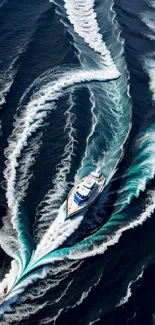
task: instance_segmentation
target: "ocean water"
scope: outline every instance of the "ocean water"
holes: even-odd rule
[[[0,292],[1,296],[6,285],[9,291],[0,307],[0,324],[10,325],[48,324],[59,325],[155,325],[155,287],[154,283],[155,265],[155,241],[154,232],[155,188],[154,184],[155,166],[155,7],[154,1],[100,0],[33,0],[0,0],[0,103],[1,107],[0,152],[0,221]],[[106,179],[106,188],[91,208],[71,219],[66,220],[65,203],[69,191],[77,181],[92,171],[98,163]]]

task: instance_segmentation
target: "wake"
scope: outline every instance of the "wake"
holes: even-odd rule
[[[64,255],[67,259],[72,260],[79,260],[83,259],[102,254],[104,254],[107,249],[111,246],[115,245],[120,239],[124,232],[128,230],[133,229],[138,226],[143,224],[148,218],[150,218],[155,209],[155,192],[154,190],[152,191],[148,191],[148,195],[146,201],[144,210],[139,216],[139,217],[132,221],[127,224],[128,225],[123,226],[111,235],[105,236],[104,235],[104,226],[98,231],[93,235],[88,237],[88,238],[73,246],[71,250],[69,249],[64,249]],[[51,254],[51,263],[53,259],[54,261],[54,254],[53,257],[51,252]],[[62,253],[57,253],[62,257],[63,255],[63,250],[62,248]],[[98,244],[102,239],[103,243],[102,244]],[[50,254],[48,260],[49,262],[50,260]],[[119,218],[119,215],[116,215],[117,218]]]
[[[73,125],[76,117],[72,110],[74,106],[74,101],[73,97],[74,92],[72,92],[69,97],[69,102],[68,100],[69,107],[64,114],[66,117],[66,123],[64,129],[65,133],[68,137],[68,141],[64,149],[64,154],[63,152],[62,158],[60,162],[56,167],[56,174],[53,181],[54,187],[48,191],[48,192],[37,208],[36,219],[34,225],[34,229],[33,236],[36,242],[38,243],[45,233],[49,228],[49,224],[51,224],[57,217],[59,209],[62,204],[64,196],[69,189],[69,185],[66,179],[67,176],[70,172],[71,167],[72,163],[72,158],[74,154],[75,145],[77,144],[77,140],[75,138],[76,130]]]
[[[33,257],[33,258],[30,263],[30,265],[34,264],[36,263],[34,262],[39,260],[50,252],[55,250],[62,245],[65,241],[79,226],[83,218],[84,213],[75,217],[75,218],[70,219],[66,219],[66,210],[65,212],[66,200],[59,210],[57,218],[54,221],[51,225],[48,230],[43,237],[38,245]]]
[[[126,295],[122,298],[121,298],[120,302],[115,306],[118,307],[119,307],[127,303],[128,302],[132,295],[132,290],[131,292],[132,285],[140,280],[143,276],[144,270],[144,266],[143,266],[140,274],[139,274],[135,280],[131,280],[128,285]]]
[[[37,267],[46,265],[51,262],[63,260],[64,256],[72,260],[74,253],[68,247],[65,251],[65,255],[63,250],[56,251],[65,241],[79,226],[84,216],[80,215],[74,219],[70,220],[65,220],[66,213],[64,209],[65,203],[61,206],[59,212],[56,205],[55,210],[54,221],[48,230],[44,235],[36,249],[33,253],[28,244],[30,234],[28,229],[25,230],[20,218],[19,207],[26,194],[32,174],[31,173],[31,168],[34,163],[40,148],[42,135],[41,130],[45,125],[47,116],[51,111],[56,109],[56,102],[69,88],[82,83],[86,83],[94,81],[102,82],[116,79],[121,76],[115,65],[111,57],[110,53],[102,39],[97,22],[96,15],[94,11],[94,1],[86,1],[83,5],[81,0],[77,3],[74,1],[70,2],[66,0],[65,7],[70,21],[73,26],[75,31],[95,53],[99,54],[103,65],[101,70],[97,69],[81,70],[76,69],[63,73],[59,71],[53,75],[53,70],[48,75],[53,81],[47,82],[46,75],[41,77],[35,85],[40,89],[32,95],[28,104],[23,106],[21,101],[18,108],[19,114],[16,119],[13,132],[9,139],[8,147],[5,152],[6,158],[6,168],[4,174],[6,185],[6,195],[9,213],[13,227],[17,232],[18,239],[20,246],[17,262],[20,266],[13,282],[11,282],[11,274],[6,281],[11,283],[9,287],[9,293],[7,299],[9,302],[10,297],[14,297],[22,292],[26,286],[39,277],[45,277],[46,273],[43,268],[40,274],[27,274]],[[49,201],[49,207],[53,202],[53,198],[57,200],[56,196],[61,184],[70,168],[70,163],[66,169],[66,155],[64,158],[56,176],[56,184],[53,192],[49,192],[45,198],[45,204],[44,213],[47,208],[43,222],[49,219],[49,211],[46,202]],[[73,154],[73,136],[72,121],[69,119],[67,128],[70,128],[69,137],[69,144],[65,149],[65,156],[68,152],[71,158]],[[64,178],[60,174],[61,166],[64,166]],[[93,135],[93,128],[90,134]],[[93,93],[91,97],[93,103]],[[60,180],[60,185],[56,185]],[[94,111],[94,107],[92,107],[92,112]],[[55,192],[55,198],[52,196]],[[76,14],[78,12],[78,19]]]
[[[54,81],[45,86],[32,97],[30,103],[26,107],[24,111],[16,122],[15,130],[9,140],[9,145],[5,153],[7,159],[6,162],[7,167],[4,173],[4,176],[6,180],[6,196],[10,213],[12,217],[11,220],[14,228],[18,229],[17,224],[18,212],[18,208],[20,201],[16,192],[17,169],[18,165],[18,160],[21,156],[23,149],[27,147],[29,139],[42,125],[43,127],[44,120],[47,116],[48,112],[55,108],[55,102],[61,95],[63,91],[69,87],[79,83],[85,82],[96,81],[104,81],[114,79],[119,77],[119,74],[111,69],[107,71],[74,71],[60,77],[58,79],[56,82]],[[27,168],[25,165],[26,171],[29,167],[29,163],[27,163]],[[27,183],[26,187],[29,185]]]
[[[89,47],[93,49],[93,50],[101,55],[103,63],[107,66],[109,67],[113,67],[116,71],[118,71],[111,57],[110,53],[102,39],[102,35],[99,31],[99,27],[97,21],[97,16],[94,10],[95,1],[93,0],[84,0],[86,1],[80,0],[79,1],[73,0],[65,0],[65,4],[64,6],[66,10],[70,23],[74,26],[74,30],[78,35],[84,39],[85,43],[89,45]]]
[[[136,144],[140,150],[139,154],[135,158],[131,167],[127,173],[131,176],[131,182],[127,183],[122,190],[122,192],[126,190],[126,203],[122,199],[123,204],[121,209],[116,209],[116,211],[107,223],[98,231],[93,235],[73,247],[67,254],[69,259],[81,259],[97,255],[98,254],[102,254],[111,246],[115,245],[120,239],[123,233],[128,230],[132,229],[138,226],[143,224],[147,219],[151,217],[155,209],[155,190],[151,191],[148,191],[148,194],[145,205],[144,210],[139,217],[134,220],[123,226],[110,236],[104,236],[104,228],[111,224],[113,219],[117,220],[122,218],[122,213],[125,208],[131,201],[134,196],[138,197],[140,192],[140,191],[144,191],[149,180],[153,178],[155,174],[154,162],[155,162],[154,148],[155,132],[155,127],[153,123],[150,128],[146,129],[144,133],[136,140]],[[149,76],[149,82],[150,90],[152,93],[152,98],[154,102],[155,98],[155,76],[154,72],[155,64],[151,57],[146,57],[142,59],[144,63],[144,68],[147,72]],[[138,175],[142,175],[143,170],[143,178],[141,182],[139,182],[139,177],[135,180],[137,173],[137,169],[139,170]],[[98,245],[98,241],[102,240],[105,239],[103,244]],[[118,201],[117,199],[118,206],[121,202],[119,195],[118,194]],[[132,187],[132,179],[134,179],[134,183]],[[140,159],[141,163],[138,163]],[[137,167],[135,170],[135,166]]]
[[[16,119],[13,132],[8,141],[8,147],[5,151],[6,161],[6,168],[4,172],[6,191],[6,195],[8,206],[8,215],[10,215],[13,228],[17,232],[19,248],[17,253],[15,248],[14,257],[18,267],[18,272],[13,272],[17,274],[12,278],[12,268],[7,276],[8,290],[9,292],[7,301],[12,293],[14,297],[14,289],[21,278],[27,273],[28,269],[31,270],[36,267],[37,260],[41,260],[43,256],[56,249],[77,229],[83,218],[83,215],[78,217],[73,220],[65,220],[65,212],[60,209],[60,213],[43,238],[38,246],[36,251],[31,260],[32,264],[27,265],[29,259],[31,255],[32,250],[29,244],[32,240],[28,229],[26,229],[20,217],[19,207],[26,194],[31,176],[30,168],[34,163],[41,144],[41,131],[37,132],[37,135],[31,139],[33,135],[45,125],[45,119],[50,111],[56,109],[56,101],[68,88],[80,83],[85,83],[93,81],[105,81],[118,78],[120,74],[111,68],[99,71],[93,70],[89,71],[77,70],[73,70],[67,73],[56,73],[52,82],[47,83],[46,76],[41,79],[41,83],[45,82],[37,92],[31,96],[29,103],[23,107],[21,102],[18,109],[19,113]],[[73,131],[72,128],[69,134],[71,146],[73,141]],[[1,285],[1,291],[3,292],[6,281]],[[71,121],[68,122],[67,128],[71,126]],[[65,148],[65,153],[67,153],[69,146]],[[60,176],[58,171],[57,182]],[[67,161],[64,158],[63,165]],[[72,155],[72,149],[70,153]]]
[[[15,59],[2,75],[0,79],[0,106],[2,106],[6,101],[6,96],[9,91],[14,80],[15,75],[17,71],[18,70],[14,68],[15,62],[16,64],[17,59]]]
[[[70,171],[71,163],[66,166],[66,158],[68,153],[71,159],[73,153],[74,139],[72,125],[72,120],[68,118],[68,123],[67,128],[71,130],[69,133],[69,144],[65,149],[65,156],[57,170],[54,191],[50,190],[44,200],[45,206],[40,211],[42,215],[39,222],[43,225],[51,219],[50,210],[53,206],[53,222],[34,251],[28,264],[25,257],[27,245],[19,223],[19,206],[26,194],[31,176],[30,169],[36,158],[41,144],[41,133],[40,129],[44,127],[46,119],[49,113],[56,108],[56,102],[68,88],[81,83],[87,83],[93,81],[104,81],[117,79],[120,75],[105,44],[102,39],[97,22],[96,15],[94,11],[94,1],[88,0],[84,3],[80,0],[78,2],[65,0],[65,6],[69,21],[73,26],[75,31],[89,46],[94,51],[99,54],[104,65],[108,67],[103,70],[73,70],[66,73],[58,73],[53,81],[42,85],[40,89],[30,98],[30,102],[24,108],[17,118],[14,131],[9,140],[9,145],[6,151],[6,169],[4,174],[6,182],[6,195],[12,223],[14,228],[18,234],[18,239],[21,246],[19,250],[21,254],[18,262],[13,265],[9,274],[1,285],[1,291],[3,292],[4,286],[9,283],[9,294],[7,300],[20,294],[25,288],[29,284],[39,278],[44,278],[47,274],[46,269],[29,274],[38,267],[42,267],[50,263],[67,260],[71,261],[84,259],[99,254],[103,254],[111,246],[117,243],[120,239],[124,232],[143,224],[151,215],[155,208],[155,191],[148,192],[148,199],[146,203],[144,211],[134,220],[123,226],[109,236],[104,236],[104,227],[88,238],[70,248],[58,249],[65,241],[79,226],[84,216],[80,215],[74,219],[65,220],[65,201],[58,211],[58,193],[61,189],[67,173]],[[146,183],[154,174],[154,170],[151,164],[155,162],[151,152],[151,158],[146,159],[146,163],[150,162],[149,166],[151,171],[146,177],[143,183],[140,184],[134,195],[138,196],[141,190],[145,187]],[[143,134],[140,145],[146,147],[145,155],[149,153],[151,148],[150,135]],[[153,92],[153,100],[155,99],[154,84],[154,75],[150,68],[149,72],[150,78],[150,88]],[[121,304],[125,303],[131,294],[131,286],[129,283],[126,296]],[[92,112],[94,116],[94,102],[93,93],[91,93],[92,104]],[[93,134],[97,121],[94,117],[95,126],[91,129],[90,139]],[[116,214],[111,218],[121,219],[122,215]],[[128,190],[126,196],[128,204],[130,201],[130,196]],[[129,171],[133,178],[134,172],[134,167]],[[111,159],[114,158],[115,151],[111,151]],[[116,131],[113,149],[117,138],[117,133]],[[59,196],[63,195],[65,189],[63,189]],[[84,159],[88,154],[88,150],[86,150]],[[34,139],[30,139],[37,132]],[[147,167],[141,164],[140,168]],[[110,90],[107,96],[111,96]],[[79,302],[83,301],[84,295]],[[63,169],[63,176],[60,175]],[[119,104],[116,108],[120,109]],[[16,180],[19,176],[20,181]],[[113,91],[115,96],[116,90]],[[117,117],[117,113],[113,117]],[[67,113],[69,117],[71,113]]]
[[[149,181],[154,177],[155,173],[155,154],[154,150],[155,142],[155,125],[153,124],[149,127],[135,139],[133,144],[134,152],[132,152],[133,158],[131,162],[131,166],[128,169],[125,175],[123,180],[123,184],[118,191],[118,199],[115,205],[115,212],[119,213],[123,211],[131,202],[134,197],[139,197],[140,193],[144,191]]]

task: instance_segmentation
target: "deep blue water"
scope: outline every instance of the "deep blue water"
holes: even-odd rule
[[[155,321],[155,291],[154,287],[155,255],[154,221],[155,197],[154,177],[155,171],[155,112],[154,108],[155,94],[155,6],[153,1],[101,0],[70,0],[49,2],[48,0],[21,0],[0,0],[0,90],[1,116],[0,177],[1,181],[0,194],[0,213],[1,217],[0,230],[1,259],[0,264],[0,294],[7,285],[8,294],[0,308],[1,324],[26,325],[30,324],[93,325],[153,325]],[[65,220],[65,200],[73,184],[93,170],[98,163],[107,180],[107,186],[96,202],[88,211],[69,220]]]

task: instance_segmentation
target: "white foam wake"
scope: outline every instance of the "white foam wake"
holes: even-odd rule
[[[91,109],[92,121],[92,125],[91,130],[86,140],[86,146],[84,154],[82,160],[80,169],[78,171],[76,176],[75,177],[76,183],[78,180],[78,175],[80,175],[80,172],[84,166],[84,162],[86,158],[87,158],[89,154],[89,149],[88,151],[89,145],[89,141],[92,136],[93,136],[95,129],[95,128],[97,124],[97,119],[96,115],[94,111],[96,105],[95,101],[95,97],[93,92],[89,86],[88,87],[90,94]]]
[[[29,103],[17,118],[13,132],[9,139],[9,145],[5,152],[6,158],[6,168],[4,174],[6,181],[6,196],[8,204],[9,212],[13,226],[13,228],[17,230],[19,243],[22,249],[21,258],[22,256],[22,264],[19,264],[20,274],[16,274],[19,279],[22,273],[21,266],[23,264],[23,269],[25,266],[25,249],[27,249],[27,242],[25,247],[22,236],[20,226],[18,222],[19,211],[18,210],[19,205],[25,194],[29,180],[28,181],[29,169],[32,164],[34,155],[35,155],[39,148],[35,146],[35,140],[38,141],[37,138],[30,139],[32,134],[34,134],[39,128],[44,126],[44,121],[49,111],[55,108],[55,101],[62,95],[63,91],[69,87],[82,82],[111,80],[119,77],[118,72],[112,69],[108,69],[104,71],[86,71],[76,70],[62,74],[57,74],[57,79],[43,86],[37,93],[33,95]],[[38,246],[35,256],[34,262],[49,252],[56,249],[65,241],[67,237],[71,235],[79,225],[83,217],[82,215],[72,220],[64,220],[65,213],[60,209],[60,212],[56,220],[49,229]],[[20,180],[18,184],[18,174],[19,172]],[[29,142],[30,144],[29,149],[27,149]],[[72,136],[72,133],[70,133],[70,140]],[[22,154],[24,150],[25,155]]]
[[[154,103],[155,101],[155,55],[153,52],[151,55],[147,57],[143,57],[144,69],[148,74],[149,76],[149,87],[152,94],[152,98]]]
[[[132,284],[138,281],[142,278],[144,271],[144,267],[143,267],[140,274],[139,274],[135,280],[131,280],[127,288],[127,290],[126,295],[122,298],[121,299],[119,303],[118,303],[116,307],[118,307],[125,304],[126,303],[127,303],[132,295],[132,291],[131,290]]]
[[[90,235],[89,240],[85,240],[78,245],[77,244],[75,249],[74,246],[67,257],[72,260],[78,260],[86,258],[100,254],[104,254],[104,253],[108,248],[109,247],[115,245],[119,240],[124,232],[130,229],[132,229],[140,225],[141,225],[151,216],[155,209],[155,189],[153,192],[149,191],[148,193],[148,197],[146,205],[143,212],[142,212],[140,216],[128,224],[124,226],[115,232],[111,237],[109,236],[105,242],[104,242],[100,245],[94,244],[95,238],[97,239],[98,235],[100,238],[100,230],[99,232],[95,234],[94,240],[92,235],[92,239],[93,247],[89,249],[89,242],[91,246],[91,237]],[[86,241],[87,243],[85,248],[85,245]]]
[[[122,187],[118,191],[119,196],[115,204],[117,213],[121,212],[128,204],[132,201],[133,197],[138,197],[140,193],[146,189],[147,184],[155,175],[155,149],[154,151],[155,143],[155,124],[153,123],[147,128],[135,139],[133,147],[134,147],[134,151],[132,153],[133,157],[131,165],[124,176],[125,181]],[[151,56],[146,56],[142,58],[143,68],[149,77],[149,87],[152,94],[152,99],[154,103],[155,99],[155,62],[153,59],[154,54],[149,55]]]
[[[12,84],[14,80],[15,75],[17,71],[18,70],[14,68],[14,66],[18,58],[18,56],[10,65],[3,74],[0,75],[0,106],[4,104],[5,102],[5,98],[10,89]]]
[[[75,304],[72,305],[67,307],[67,311],[68,309],[72,309],[82,304],[83,302],[89,295],[92,290],[97,287],[101,280],[102,276],[102,274],[101,274],[96,282],[91,286],[89,286],[88,290],[84,291],[79,299],[80,300],[77,300]]]
[[[41,141],[40,139],[42,135],[41,132],[39,135],[29,143],[29,147],[25,150],[20,162],[18,170],[18,179],[19,179],[16,185],[16,190],[18,194],[18,200],[21,201],[22,201],[26,194],[26,191],[29,185],[29,182],[33,174],[30,171],[31,166],[35,163],[36,155],[38,154],[40,146],[41,146]]]
[[[42,277],[37,286],[30,287],[30,291],[23,295],[21,299],[23,304],[29,298],[32,302],[41,297],[42,297],[49,291],[60,284],[60,282],[67,278],[69,273],[76,270],[80,267],[81,263],[77,263],[73,262],[69,263],[67,261],[66,265],[64,262],[61,266],[56,266],[52,269],[51,266],[46,266],[46,268],[44,268],[44,274],[43,272],[44,277]],[[57,300],[61,300],[62,297],[64,293],[64,290],[61,297],[60,295],[56,300],[51,301],[51,298],[50,300],[52,305],[58,302]],[[38,278],[38,274],[36,269],[36,281]],[[29,284],[29,278],[31,278],[31,276],[26,280]],[[18,286],[22,285],[23,282]],[[40,272],[39,274],[39,279],[40,277]]]
[[[16,299],[13,292],[12,294],[12,290],[16,281],[17,277],[21,274],[21,265],[20,260],[16,258],[16,260],[14,260],[11,262],[11,266],[9,271],[7,274],[6,273],[4,278],[0,284],[0,297],[2,297],[4,293],[4,289],[7,288],[7,295],[5,298],[5,300],[4,305],[0,306],[0,316],[6,311],[10,311],[10,302],[6,301],[13,297],[14,297],[15,301]],[[13,299],[12,302],[13,304]]]
[[[80,260],[100,254],[104,254],[108,247],[115,245],[120,239],[123,233],[128,230],[132,229],[140,225],[141,225],[151,216],[155,209],[155,190],[153,191],[148,191],[148,197],[146,201],[146,205],[143,212],[141,213],[139,217],[134,220],[116,231],[112,236],[107,236],[105,241],[101,244],[97,244],[97,237],[101,238],[102,234],[101,235],[102,230],[99,230],[96,234],[89,237],[78,244],[76,244],[74,248],[74,245],[71,250],[66,250],[68,251],[67,253],[63,253],[63,249],[62,248],[62,254],[60,249],[58,253],[59,254],[52,254],[48,256],[44,259],[40,260],[38,260],[39,256],[39,249],[37,252],[37,256],[35,253],[36,260],[33,266],[33,260],[29,267],[31,268],[58,261],[62,261],[65,257],[70,260]],[[46,235],[43,240],[47,243],[48,238]],[[54,228],[53,230],[51,226],[52,232],[53,232]]]
[[[87,298],[90,293],[99,283],[102,277],[102,274],[101,274],[98,279],[93,285],[88,288],[88,290],[84,291],[77,302],[70,306],[68,306],[65,308],[66,312],[70,309],[72,309],[82,304],[85,299]],[[50,324],[51,321],[54,321],[54,324],[56,324],[57,317],[58,318],[61,314],[64,309],[62,309],[64,308],[60,309],[56,315],[55,314],[53,318],[52,319],[51,317],[49,322],[49,318],[47,318],[43,320],[43,324]],[[63,293],[58,299],[54,301],[54,303],[58,303],[56,302],[59,301],[65,294],[66,296],[66,293],[68,289],[71,285],[74,279],[70,281]],[[38,324],[41,325],[41,324],[42,323]],[[53,301],[52,304],[53,306]]]
[[[148,3],[150,7],[155,8],[155,4],[154,0],[148,0]]]
[[[8,291],[11,289],[14,283],[17,276],[19,270],[19,266],[17,262],[18,261],[13,260],[11,263],[11,267],[9,272],[6,275],[5,273],[5,278],[3,280],[0,284],[0,296],[2,295],[4,291],[3,291],[6,285],[7,285]]]
[[[0,245],[4,251],[5,251],[7,255],[13,258],[16,258],[18,251],[20,247],[17,236],[17,232],[13,229],[12,230],[12,225],[10,221],[10,215],[8,214],[4,217],[3,218],[3,224],[1,228],[0,229]]]
[[[37,247],[30,265],[35,264],[35,262],[39,260],[44,256],[53,251],[63,244],[63,243],[79,226],[83,218],[83,213],[82,215],[78,215],[75,219],[65,219],[66,217],[66,213],[65,209],[66,203],[65,201],[61,207],[60,207],[57,218],[56,218],[43,237]]]
[[[143,13],[143,11],[140,15],[141,19],[146,26],[148,27],[148,31],[146,32],[145,32],[144,36],[149,38],[150,39],[154,41],[155,39],[155,17],[154,13],[152,9],[150,10],[151,9],[147,10]]]
[[[5,324],[10,320],[11,309],[10,305],[18,299],[18,295],[19,295],[24,291],[27,286],[39,279],[43,279],[47,274],[47,272],[45,268],[43,268],[39,273],[39,270],[36,276],[36,274],[32,274],[29,278],[22,281],[22,283],[14,287],[13,288],[6,298],[4,303],[1,307],[0,305],[0,316],[4,314],[7,310],[8,311],[10,312],[9,314],[5,314],[4,319],[5,319],[4,323],[2,321],[2,324]],[[14,317],[13,318],[14,321],[20,321],[26,317],[27,317],[27,310],[29,310],[29,314],[35,314],[40,308],[40,306],[35,308],[34,309],[34,305],[30,310],[28,307],[29,304],[26,303],[24,306],[24,304],[20,305],[22,304],[17,305],[15,310],[13,312]],[[47,303],[44,303],[44,307],[46,304]]]
[[[112,69],[105,71],[75,71],[62,75],[64,76],[59,77],[57,81],[54,81],[45,86],[33,96],[30,102],[27,106],[17,122],[13,138],[11,137],[9,141],[9,145],[5,153],[7,158],[6,164],[7,166],[4,174],[6,181],[6,194],[8,205],[12,215],[12,222],[14,227],[16,227],[15,222],[18,215],[18,209],[19,201],[18,196],[16,192],[16,184],[17,174],[18,160],[22,154],[22,150],[28,145],[28,141],[31,135],[36,132],[36,130],[42,126],[48,112],[55,108],[54,102],[62,95],[62,91],[71,86],[82,82],[95,81],[93,80],[101,81],[114,79],[119,77],[118,73]]]
[[[147,12],[141,14],[141,18],[144,23],[145,23],[147,27],[153,31],[155,31],[155,20],[154,13],[147,11],[149,12],[145,11]]]
[[[66,146],[65,146],[61,161],[56,167],[56,174],[53,183],[54,183],[54,187],[48,191],[43,200],[37,208],[36,220],[34,224],[34,236],[37,241],[42,237],[49,227],[49,225],[57,216],[60,207],[63,201],[62,200],[63,197],[68,188],[68,183],[66,178],[69,173],[71,168],[72,158],[74,154],[74,148],[77,141],[75,138],[76,131],[73,125],[75,119],[75,115],[72,111],[74,105],[73,96],[74,95],[70,94],[68,103],[69,107],[64,114],[67,120],[64,129],[65,133],[68,137],[68,141]]]
[[[102,35],[99,28],[97,21],[97,16],[94,10],[95,1],[93,0],[84,0],[86,1],[81,0],[75,1],[77,0],[65,0],[65,6],[64,4],[68,17],[69,21],[70,21],[74,28],[74,30],[78,35],[84,39],[84,40],[89,46],[91,48],[96,52],[100,54],[102,58],[104,64],[109,67],[113,67],[116,71],[118,71],[111,57],[110,53],[102,39]]]
[[[123,185],[118,191],[118,198],[115,204],[116,210],[115,208],[115,213],[119,213],[132,201],[133,197],[138,197],[140,193],[146,189],[146,185],[149,181],[149,180],[153,178],[155,174],[155,153],[154,149],[155,143],[155,125],[153,124],[147,129],[142,133],[139,136],[135,141],[134,145],[135,149],[134,157],[132,161],[131,165],[124,177],[125,180]]]
[[[9,91],[12,85],[16,74],[18,70],[17,66],[16,68],[16,63],[18,60],[21,54],[26,50],[27,44],[28,43],[26,43],[21,46],[19,46],[17,51],[17,55],[15,58],[6,69],[4,73],[2,72],[0,75],[0,106],[4,104],[6,101],[5,99],[7,94]],[[7,3],[7,0],[6,1],[4,0],[0,6],[0,7]]]

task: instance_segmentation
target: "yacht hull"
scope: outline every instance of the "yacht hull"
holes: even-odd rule
[[[91,196],[84,202],[79,205],[74,202],[74,194],[77,189],[81,184],[83,182],[88,178],[90,178],[90,175],[89,175],[80,180],[71,190],[68,196],[66,203],[66,218],[69,218],[80,213],[81,212],[88,209],[96,200],[101,192],[103,191],[105,184],[105,179],[104,177],[100,177],[102,178],[96,180],[96,183],[98,186],[95,192],[94,194],[93,192],[93,196]]]

